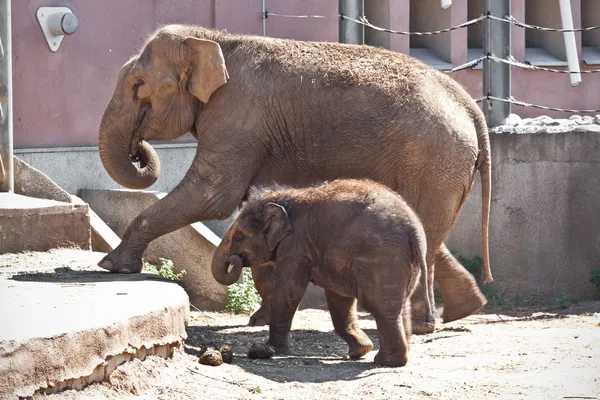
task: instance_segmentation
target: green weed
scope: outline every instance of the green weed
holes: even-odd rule
[[[555,304],[560,307],[560,308],[565,309],[571,306],[572,305],[577,304],[581,301],[577,298],[573,298],[563,293],[562,294],[558,296],[555,300]]]
[[[251,314],[260,302],[260,298],[254,284],[252,277],[251,270],[247,268],[243,268],[242,281],[243,282],[230,285],[228,289],[227,299],[228,297],[226,308],[237,314]]]
[[[143,263],[143,270],[149,272],[157,274],[163,277],[173,281],[178,281],[186,274],[186,270],[182,270],[178,275],[174,271],[174,266],[172,260],[167,259],[159,256],[159,260],[162,264],[158,267],[145,261]]]

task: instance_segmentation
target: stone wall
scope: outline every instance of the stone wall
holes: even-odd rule
[[[495,281],[491,287],[506,300],[518,295],[527,300],[551,302],[562,294],[581,299],[598,298],[597,290],[590,282],[592,269],[600,269],[600,124],[600,118],[592,119],[587,118],[588,124],[578,124],[581,118],[575,117],[569,120],[550,120],[546,116],[533,120],[513,121],[512,125],[495,128],[491,134],[492,161],[493,165],[492,200],[490,223],[490,258]],[[479,177],[446,243],[450,249],[468,258],[481,254],[481,194]],[[525,134],[493,133],[495,132],[536,132]]]

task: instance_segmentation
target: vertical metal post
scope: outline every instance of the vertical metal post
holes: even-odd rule
[[[14,188],[13,163],[13,132],[12,109],[12,53],[11,30],[11,0],[0,0],[0,37],[2,52],[0,60],[0,192],[12,192]]]
[[[262,0],[262,36],[266,36],[266,20],[267,16],[266,11],[266,0]]]
[[[341,43],[356,44],[365,44],[364,31],[364,25],[360,24],[341,18],[340,17],[339,26],[339,40]],[[339,14],[358,20],[364,15],[364,0],[339,0]]]
[[[491,96],[504,99],[511,98],[511,69],[510,65],[503,63],[495,62],[489,59],[485,59],[483,63],[483,86],[484,96]],[[484,54],[493,56],[504,59],[508,59],[511,54],[511,24],[490,19],[484,19]],[[511,103],[483,99],[483,109],[488,126],[492,127],[504,124],[511,111]],[[510,16],[510,0],[485,0],[485,14],[503,18]]]

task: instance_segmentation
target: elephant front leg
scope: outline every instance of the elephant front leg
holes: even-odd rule
[[[267,344],[273,347],[276,353],[283,354],[289,354],[289,334],[291,327],[293,318],[308,285],[308,274],[303,271],[298,271],[292,275],[288,275],[284,272],[279,272],[280,276],[273,280],[273,290],[270,291],[270,311],[271,323],[269,326],[269,339]]]
[[[262,326],[270,324],[270,308],[269,289],[270,285],[269,282],[273,277],[272,269],[263,267],[256,268],[254,266],[251,270],[254,283],[257,291],[262,299],[260,308],[250,317],[248,325],[251,326]]]
[[[443,243],[436,255],[435,264],[435,281],[443,297],[444,307],[442,316],[445,323],[464,318],[477,312],[487,304],[487,301],[479,288],[475,279],[452,255]]]
[[[100,261],[99,266],[112,272],[125,273],[139,273],[142,268],[142,256],[149,243],[156,238],[198,221],[216,219],[222,219],[232,214],[243,196],[248,184],[238,175],[237,180],[213,179],[214,185],[205,184],[212,181],[198,174],[198,170],[192,167],[180,184],[167,195],[139,214],[129,225],[119,246]]]

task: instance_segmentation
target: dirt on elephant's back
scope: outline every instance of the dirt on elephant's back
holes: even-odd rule
[[[51,399],[115,399],[129,396],[146,399],[308,399],[361,399],[434,398],[438,399],[525,398],[573,398],[600,399],[600,302],[588,302],[576,307],[558,312],[524,309],[512,314],[480,314],[446,325],[439,323],[434,334],[412,337],[408,366],[401,368],[377,368],[372,361],[378,347],[375,323],[370,314],[360,313],[360,325],[375,343],[375,350],[364,360],[355,361],[345,359],[346,345],[333,331],[331,321],[326,311],[310,309],[299,311],[294,319],[291,343],[293,355],[263,360],[249,360],[245,354],[252,343],[267,340],[268,327],[247,327],[248,317],[223,313],[193,312],[188,331],[189,337],[185,348],[168,361],[152,356],[143,361],[136,360],[123,365],[110,375],[108,382],[92,385],[80,392],[69,391],[47,397]],[[234,352],[233,363],[214,367],[199,364],[197,356],[202,344],[230,345]]]

